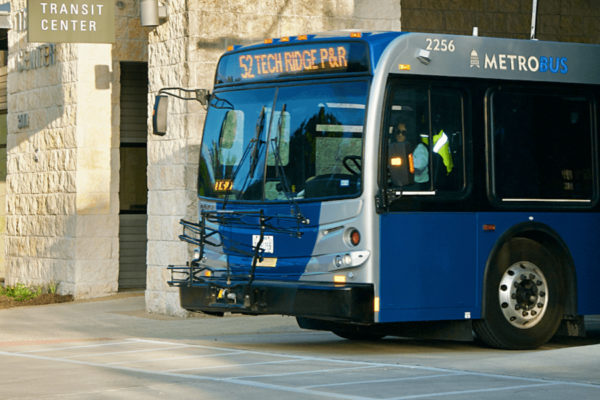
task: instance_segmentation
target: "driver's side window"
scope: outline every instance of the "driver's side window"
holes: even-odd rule
[[[429,135],[429,125],[428,88],[396,88],[391,91],[391,96],[387,111],[387,117],[388,165],[390,184],[395,187],[400,187],[406,191],[426,191],[431,190],[431,183],[428,141]]]
[[[463,102],[461,93],[458,89],[435,87],[424,85],[408,85],[393,81],[388,87],[388,100],[384,122],[384,132],[387,152],[386,165],[387,186],[408,194],[434,195],[440,192],[461,191],[465,186],[465,180],[463,156]]]

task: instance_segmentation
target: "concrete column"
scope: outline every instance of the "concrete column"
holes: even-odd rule
[[[95,297],[112,293],[117,291],[119,264],[118,258],[119,206],[118,188],[119,166],[118,152],[113,152],[112,111],[111,72],[112,64],[111,45],[78,44],[77,69],[78,73],[77,92],[76,141],[77,142],[76,181],[75,266],[74,293],[75,297]]]

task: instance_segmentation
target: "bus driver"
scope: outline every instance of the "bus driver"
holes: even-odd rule
[[[412,162],[414,169],[414,182],[417,184],[421,184],[429,182],[429,155],[427,146],[421,141],[415,140],[415,135],[411,133],[410,136],[405,122],[399,122],[396,126],[394,139],[396,143],[405,143],[410,151],[412,150]],[[415,147],[415,142],[418,142]]]

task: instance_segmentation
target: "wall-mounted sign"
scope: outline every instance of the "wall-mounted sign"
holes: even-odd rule
[[[20,115],[19,113],[17,117],[18,121],[18,129],[23,129],[29,127],[29,114],[27,113],[21,113]]]
[[[18,72],[52,66],[56,63],[56,46],[53,44],[45,44],[39,46],[34,49],[28,50],[20,49],[17,55],[17,68]]]
[[[115,38],[114,29],[114,0],[68,0],[60,1],[28,0],[28,41],[37,42],[60,43],[64,42],[79,43],[113,43]]]

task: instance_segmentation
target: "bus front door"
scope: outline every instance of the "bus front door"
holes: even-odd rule
[[[421,321],[432,320],[452,320],[474,318],[479,314],[478,300],[476,258],[476,234],[473,229],[476,217],[474,213],[404,212],[393,212],[381,215],[380,226],[380,303],[379,322]]]

